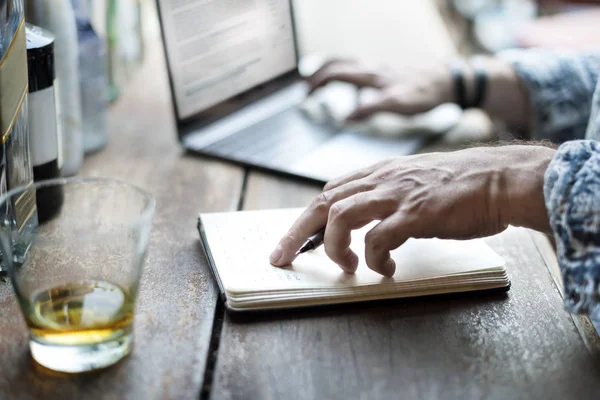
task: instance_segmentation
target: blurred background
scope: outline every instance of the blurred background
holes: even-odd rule
[[[541,46],[580,49],[598,46],[600,26],[600,9],[597,1],[587,0],[437,0],[462,51],[468,53],[492,53],[509,48],[524,48]]]
[[[435,0],[453,41],[461,54],[466,55],[485,53],[489,54],[511,48],[524,48],[541,46],[577,49],[591,48],[600,45],[600,3],[589,0]],[[108,47],[109,65],[109,81],[111,85],[111,100],[116,99],[121,89],[125,86],[144,58],[146,45],[160,40],[160,30],[157,19],[154,0],[88,0],[90,4],[91,18],[95,31],[105,40]]]
[[[512,48],[548,47],[574,49],[578,50],[598,46],[600,39],[600,2],[588,0],[374,0],[293,0],[297,29],[300,33],[298,44],[301,56],[317,54],[326,57],[339,57],[358,58],[400,70],[445,61],[456,55],[469,56],[480,54],[492,54]],[[84,152],[88,154],[101,149],[108,143],[107,114],[107,108],[97,104],[97,88],[86,88],[91,76],[102,75],[108,104],[117,101],[144,63],[163,63],[160,28],[155,0],[66,0],[64,4],[72,2],[79,32],[80,73],[83,110]],[[520,135],[507,130],[500,121],[492,121],[482,110],[470,109],[465,111],[455,129],[450,130],[436,146],[439,151],[458,144],[508,138]],[[48,0],[27,0],[26,4],[49,4]],[[80,166],[76,161],[69,175],[76,172]],[[96,41],[90,39],[90,25]],[[43,22],[41,18],[31,23]],[[101,63],[105,69],[97,69]]]
[[[97,34],[106,42],[108,62],[109,100],[114,101],[135,73],[144,59],[145,53],[148,43],[160,40],[160,30],[156,14],[155,0],[88,0],[91,23]]]

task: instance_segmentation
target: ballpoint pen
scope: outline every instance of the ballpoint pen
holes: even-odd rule
[[[318,248],[322,244],[324,240],[325,228],[322,228],[321,230],[309,237],[296,253],[296,256],[306,252]]]

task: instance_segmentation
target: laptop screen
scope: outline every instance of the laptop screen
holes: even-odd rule
[[[188,118],[224,101],[296,68],[296,58],[292,19],[289,0],[158,0],[160,14],[176,109],[180,120]]]

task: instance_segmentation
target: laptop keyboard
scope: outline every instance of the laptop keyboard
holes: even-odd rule
[[[238,160],[266,166],[283,165],[294,161],[314,150],[321,144],[336,134],[331,128],[314,124],[304,116],[295,106],[265,120],[215,142],[202,149],[203,151]]]

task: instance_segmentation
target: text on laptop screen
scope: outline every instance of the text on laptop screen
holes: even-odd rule
[[[291,13],[289,0],[159,0],[163,32],[176,104],[180,120],[193,115],[295,68],[296,60]]]

